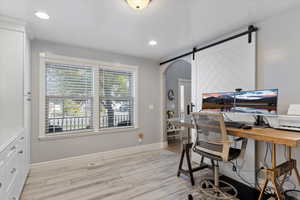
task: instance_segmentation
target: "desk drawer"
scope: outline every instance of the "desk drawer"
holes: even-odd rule
[[[18,200],[20,195],[18,193],[18,189],[17,184],[13,184],[15,185],[12,185],[11,189],[8,193],[7,198],[7,200]]]
[[[26,166],[26,137],[22,134],[21,134],[3,150],[0,154],[0,200],[18,200],[26,175],[27,171],[25,170]]]
[[[15,181],[17,176],[19,173],[21,166],[18,165],[18,157],[19,156],[15,155],[6,166],[4,172],[5,180],[6,184],[5,189],[7,192],[10,190],[13,185],[14,181]]]
[[[16,154],[17,148],[16,142],[15,141],[13,142],[6,147],[1,153],[0,151],[0,168],[2,167]]]
[[[5,160],[6,163],[9,163],[17,153],[17,146],[16,142],[14,142],[10,145],[9,146],[6,151],[6,155]]]
[[[4,149],[1,153],[0,151],[0,169],[3,168],[5,163],[6,163],[6,159],[7,151],[8,148]]]

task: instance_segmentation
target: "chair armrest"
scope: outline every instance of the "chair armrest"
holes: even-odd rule
[[[213,141],[207,141],[208,143],[221,145],[224,144],[229,145],[235,143],[233,141],[229,140],[215,140]]]

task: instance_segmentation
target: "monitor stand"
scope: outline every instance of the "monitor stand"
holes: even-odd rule
[[[265,127],[263,128],[269,127],[268,124],[265,123],[264,118],[262,115],[256,115],[256,120],[254,124],[256,127]]]

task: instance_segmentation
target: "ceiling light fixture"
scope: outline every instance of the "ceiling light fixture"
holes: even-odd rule
[[[36,13],[35,11],[35,16],[41,19],[47,20],[51,17],[46,13],[41,11],[37,11]]]
[[[153,40],[151,40],[151,42],[150,40],[148,44],[151,46],[153,46],[157,45],[157,41]]]
[[[148,6],[151,1],[152,0],[126,0],[126,1],[129,5],[130,6],[134,9],[138,10],[142,10]]]

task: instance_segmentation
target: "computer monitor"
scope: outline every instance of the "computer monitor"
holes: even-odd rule
[[[268,90],[264,90],[246,91],[237,92],[235,95],[235,100],[234,107],[232,110],[232,112],[248,113],[257,114],[269,115],[269,114],[273,115],[277,114],[278,89],[272,89]]]
[[[202,110],[210,112],[231,112],[234,106],[234,102],[235,94],[234,92],[222,92],[218,93],[204,93],[202,96]]]
[[[202,101],[202,110],[210,112],[227,112],[248,113],[258,115],[270,115],[277,114],[277,109],[278,89],[272,89],[268,90],[243,91],[239,92],[231,92],[209,93],[204,93]]]

